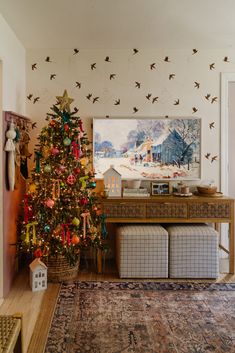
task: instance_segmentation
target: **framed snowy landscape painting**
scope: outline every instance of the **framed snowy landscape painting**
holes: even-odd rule
[[[111,165],[120,173],[123,180],[138,179],[145,180],[165,179],[172,180],[176,179],[191,180],[199,179],[201,174],[201,119],[197,118],[175,118],[93,118],[93,157],[94,167],[97,179],[103,179],[103,174]]]

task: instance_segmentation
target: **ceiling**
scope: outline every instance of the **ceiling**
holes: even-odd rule
[[[101,49],[105,48],[116,49],[138,48],[147,49],[159,48],[180,49],[196,48],[205,49],[235,49],[235,0],[230,0],[0,0],[0,12],[19,39],[25,48],[54,48],[58,49],[65,48]]]

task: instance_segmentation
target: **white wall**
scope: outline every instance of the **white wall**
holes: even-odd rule
[[[0,55],[1,67],[0,84],[2,87],[2,92],[0,89],[0,101],[2,97],[2,108],[0,105],[0,115],[3,110],[7,110],[14,111],[20,114],[25,114],[25,50],[11,29],[3,18],[0,13]],[[3,247],[3,216],[3,203],[2,194],[0,194],[0,223],[1,227],[0,232],[0,301],[3,295],[3,255],[2,251]],[[0,137],[0,166],[2,166],[2,157],[4,140]],[[0,174],[0,179],[1,193],[4,186],[2,173],[1,176]],[[2,119],[1,117],[0,126],[0,136],[4,136],[4,132],[2,130]],[[2,167],[0,169],[2,171]]]
[[[55,96],[61,95],[66,88],[70,96],[75,99],[75,104],[79,109],[79,115],[84,119],[86,128],[90,130],[91,117],[104,116],[146,117],[165,116],[190,116],[201,117],[202,121],[202,179],[214,179],[216,184],[220,185],[220,72],[235,71],[235,51],[209,50],[202,50],[198,49],[198,54],[193,54],[192,50],[139,50],[139,54],[133,55],[133,50],[80,50],[76,56],[72,49],[56,50],[33,50],[27,51],[27,94],[33,94],[32,100],[27,100],[27,114],[39,123],[37,133],[45,123],[46,113],[50,111],[50,106],[56,102]],[[159,96],[158,102],[153,104],[145,98],[148,93],[152,93],[152,97]],[[94,97],[98,96],[100,101],[93,103],[85,97],[90,93]],[[156,63],[156,69],[150,70],[150,63]],[[112,72],[116,74],[115,79],[110,80],[109,76]],[[39,102],[33,104],[33,98],[40,96]],[[141,83],[140,89],[135,87],[136,80]],[[91,70],[90,64],[96,63],[96,69]],[[133,114],[133,106],[139,109],[138,113]],[[115,99],[120,99],[120,105],[114,105]],[[76,81],[81,82],[81,88],[76,88]],[[173,105],[176,99],[180,100],[180,105]],[[32,70],[32,64],[37,63],[37,69]],[[174,79],[169,80],[169,74],[175,74]],[[50,79],[50,74],[56,74],[55,79]],[[195,88],[195,82],[199,82],[200,88]],[[44,61],[48,55],[52,62]],[[164,61],[165,56],[169,56],[169,62]],[[217,97],[216,102],[211,102],[212,97]],[[108,55],[111,62],[104,61]],[[211,94],[209,99],[204,98],[207,94]],[[214,68],[210,69],[209,65],[214,63]],[[199,111],[193,113],[193,106]],[[210,128],[209,124],[214,122],[214,127]],[[224,56],[228,57],[228,62],[224,61]],[[210,158],[217,156],[214,162]],[[209,154],[208,159],[204,156]]]

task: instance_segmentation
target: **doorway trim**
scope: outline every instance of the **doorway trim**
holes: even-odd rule
[[[228,130],[229,120],[228,101],[229,97],[228,96],[228,92],[229,82],[235,82],[235,73],[221,73],[221,121],[220,125],[221,135],[220,133],[221,139],[221,152],[220,150],[221,156],[220,160],[221,162],[220,170],[221,182],[221,190],[226,196],[228,193],[228,171],[229,167],[228,152]]]
[[[4,273],[3,266],[3,175],[2,170],[3,170],[2,166],[3,162],[3,141],[2,135],[3,137],[3,119],[3,108],[2,104],[3,100],[3,70],[3,65],[1,59],[0,62],[0,118],[1,116],[0,125],[0,167],[1,165],[0,172],[0,306],[3,300],[3,277]]]

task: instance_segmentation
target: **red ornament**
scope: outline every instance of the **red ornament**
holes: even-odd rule
[[[79,201],[80,205],[82,205],[83,206],[88,204],[88,199],[84,197],[82,197]]]
[[[45,201],[46,206],[49,208],[53,208],[54,204],[55,204],[54,200],[50,199],[49,199]]]
[[[67,178],[67,182],[69,185],[73,185],[76,181],[76,177],[72,174],[70,174]]]
[[[75,167],[77,168],[73,168],[75,169],[73,170],[75,174],[79,174],[81,170],[79,167]]]
[[[42,253],[41,249],[36,249],[34,252],[34,257],[37,258],[41,258],[42,257]]]
[[[66,124],[64,124],[64,130],[67,131],[71,128],[69,126],[66,122]]]
[[[51,154],[54,155],[58,155],[60,152],[58,148],[57,147],[53,147],[51,150]]]
[[[56,121],[55,120],[51,120],[50,122],[50,126],[54,127],[56,125]]]
[[[73,245],[77,245],[80,241],[80,239],[75,233],[72,237],[71,242]]]

